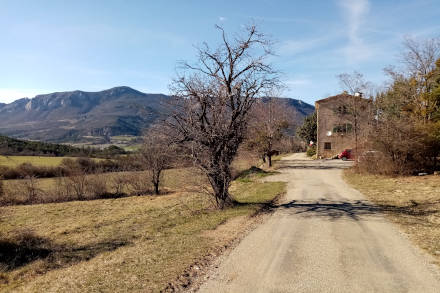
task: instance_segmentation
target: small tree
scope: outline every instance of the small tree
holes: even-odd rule
[[[314,113],[310,115],[305,118],[303,124],[297,130],[297,135],[302,139],[308,144],[309,144],[312,140],[315,144],[317,140],[317,116],[315,111]]]
[[[221,43],[214,51],[206,44],[199,49],[198,62],[195,66],[184,62],[183,66],[184,72],[173,82],[172,89],[176,97],[175,110],[167,122],[169,130],[175,142],[188,149],[195,164],[201,168],[207,176],[212,187],[215,200],[219,209],[229,205],[233,202],[228,190],[231,182],[231,173],[230,166],[240,145],[245,138],[250,111],[255,99],[265,95],[278,85],[278,75],[265,60],[271,53],[271,43],[254,25],[247,28],[244,35],[238,35],[232,41],[227,37],[222,27],[216,26],[221,34]]]
[[[88,181],[87,174],[82,170],[78,169],[70,176],[66,178],[66,182],[69,186],[68,188],[73,191],[73,192],[76,196],[78,200],[83,200],[86,198],[86,194]]]
[[[140,159],[143,163],[146,169],[150,174],[152,183],[154,187],[154,192],[157,196],[159,193],[159,186],[162,179],[163,171],[171,166],[173,160],[173,156],[172,147],[170,146],[170,142],[156,127],[148,132],[146,137],[145,137],[143,146],[140,152]]]
[[[359,137],[360,123],[359,118],[361,114],[359,113],[364,110],[361,109],[360,100],[357,94],[363,95],[368,91],[372,91],[373,86],[370,82],[366,81],[362,73],[355,71],[352,74],[346,73],[339,74],[337,77],[339,80],[341,87],[348,92],[352,96],[348,105],[339,105],[344,110],[339,111],[340,118],[347,119],[352,122],[352,130],[354,135],[355,141],[355,154],[357,155],[359,147]]]
[[[295,114],[286,107],[279,99],[271,98],[265,98],[258,101],[253,107],[251,115],[252,117],[250,124],[247,143],[248,147],[258,152],[265,163],[265,158],[267,157],[268,166],[272,167],[272,156],[274,156],[276,144],[280,142],[282,138],[287,136],[287,129],[292,125]]]

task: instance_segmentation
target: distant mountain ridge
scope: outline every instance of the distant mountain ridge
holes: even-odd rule
[[[0,104],[0,134],[19,138],[52,142],[83,142],[88,137],[106,137],[122,135],[130,135],[137,136],[141,135],[143,130],[153,123],[166,112],[164,105],[171,97],[163,94],[147,94],[125,86],[121,86],[97,92],[74,91],[66,92],[58,92],[42,95],[38,95],[32,99],[26,98],[20,99],[8,104]],[[298,114],[298,119],[302,120],[307,115],[314,111],[314,107],[300,100],[288,99],[287,105],[294,108]]]

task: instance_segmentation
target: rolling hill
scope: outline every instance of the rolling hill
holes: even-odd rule
[[[121,86],[98,92],[73,91],[69,92],[59,92],[37,96],[31,99],[27,98],[20,99],[8,104],[0,104],[0,134],[17,138],[62,143],[79,143],[88,141],[92,138],[99,138],[101,143],[110,142],[110,137],[121,136],[140,136],[143,130],[153,123],[167,111],[164,104],[171,97],[163,94],[146,94],[129,87]],[[285,99],[286,105],[295,109],[299,122],[314,110],[313,106],[299,100]]]

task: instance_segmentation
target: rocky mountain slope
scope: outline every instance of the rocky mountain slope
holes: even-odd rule
[[[143,130],[166,112],[165,103],[171,97],[160,94],[146,94],[128,87],[116,87],[111,89],[98,92],[86,92],[82,91],[60,92],[43,95],[39,95],[32,99],[25,98],[17,100],[9,104],[0,104],[0,134],[20,138],[53,142],[79,142],[84,141],[91,137],[100,137],[105,139],[112,136],[127,135],[137,136],[142,134]],[[301,120],[315,109],[314,107],[299,100],[286,99],[286,105],[293,107],[298,114],[297,120]]]

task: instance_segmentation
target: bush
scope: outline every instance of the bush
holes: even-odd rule
[[[86,180],[86,185],[88,193],[91,198],[99,198],[104,197],[109,195],[108,187],[106,178],[101,174],[96,174],[94,175],[90,175],[87,181]]]
[[[437,167],[439,162],[438,158],[440,155],[440,134],[437,140],[435,136],[436,131],[440,132],[440,126],[438,131],[431,125],[424,125],[418,124],[409,119],[390,119],[374,128],[369,137],[375,155],[367,156],[361,154],[358,166],[359,171],[375,174],[392,175],[411,175],[420,172],[433,172]]]
[[[125,194],[125,190],[126,190],[128,185],[130,182],[128,176],[125,174],[117,174],[113,176],[112,175],[111,184],[111,188],[115,195],[118,196]]]
[[[316,155],[316,147],[314,146],[310,146],[307,148],[306,155],[309,157],[314,157],[312,156]]]
[[[73,175],[68,177],[66,177],[66,183],[68,187],[67,188],[72,191],[78,200],[82,200],[85,199],[87,189],[87,180],[88,180],[87,176],[84,172],[78,171]]]
[[[152,189],[151,176],[146,172],[135,172],[137,173],[133,173],[129,174],[127,178],[128,182],[128,188],[130,192],[130,194],[135,195],[141,195],[148,194],[152,193]]]

